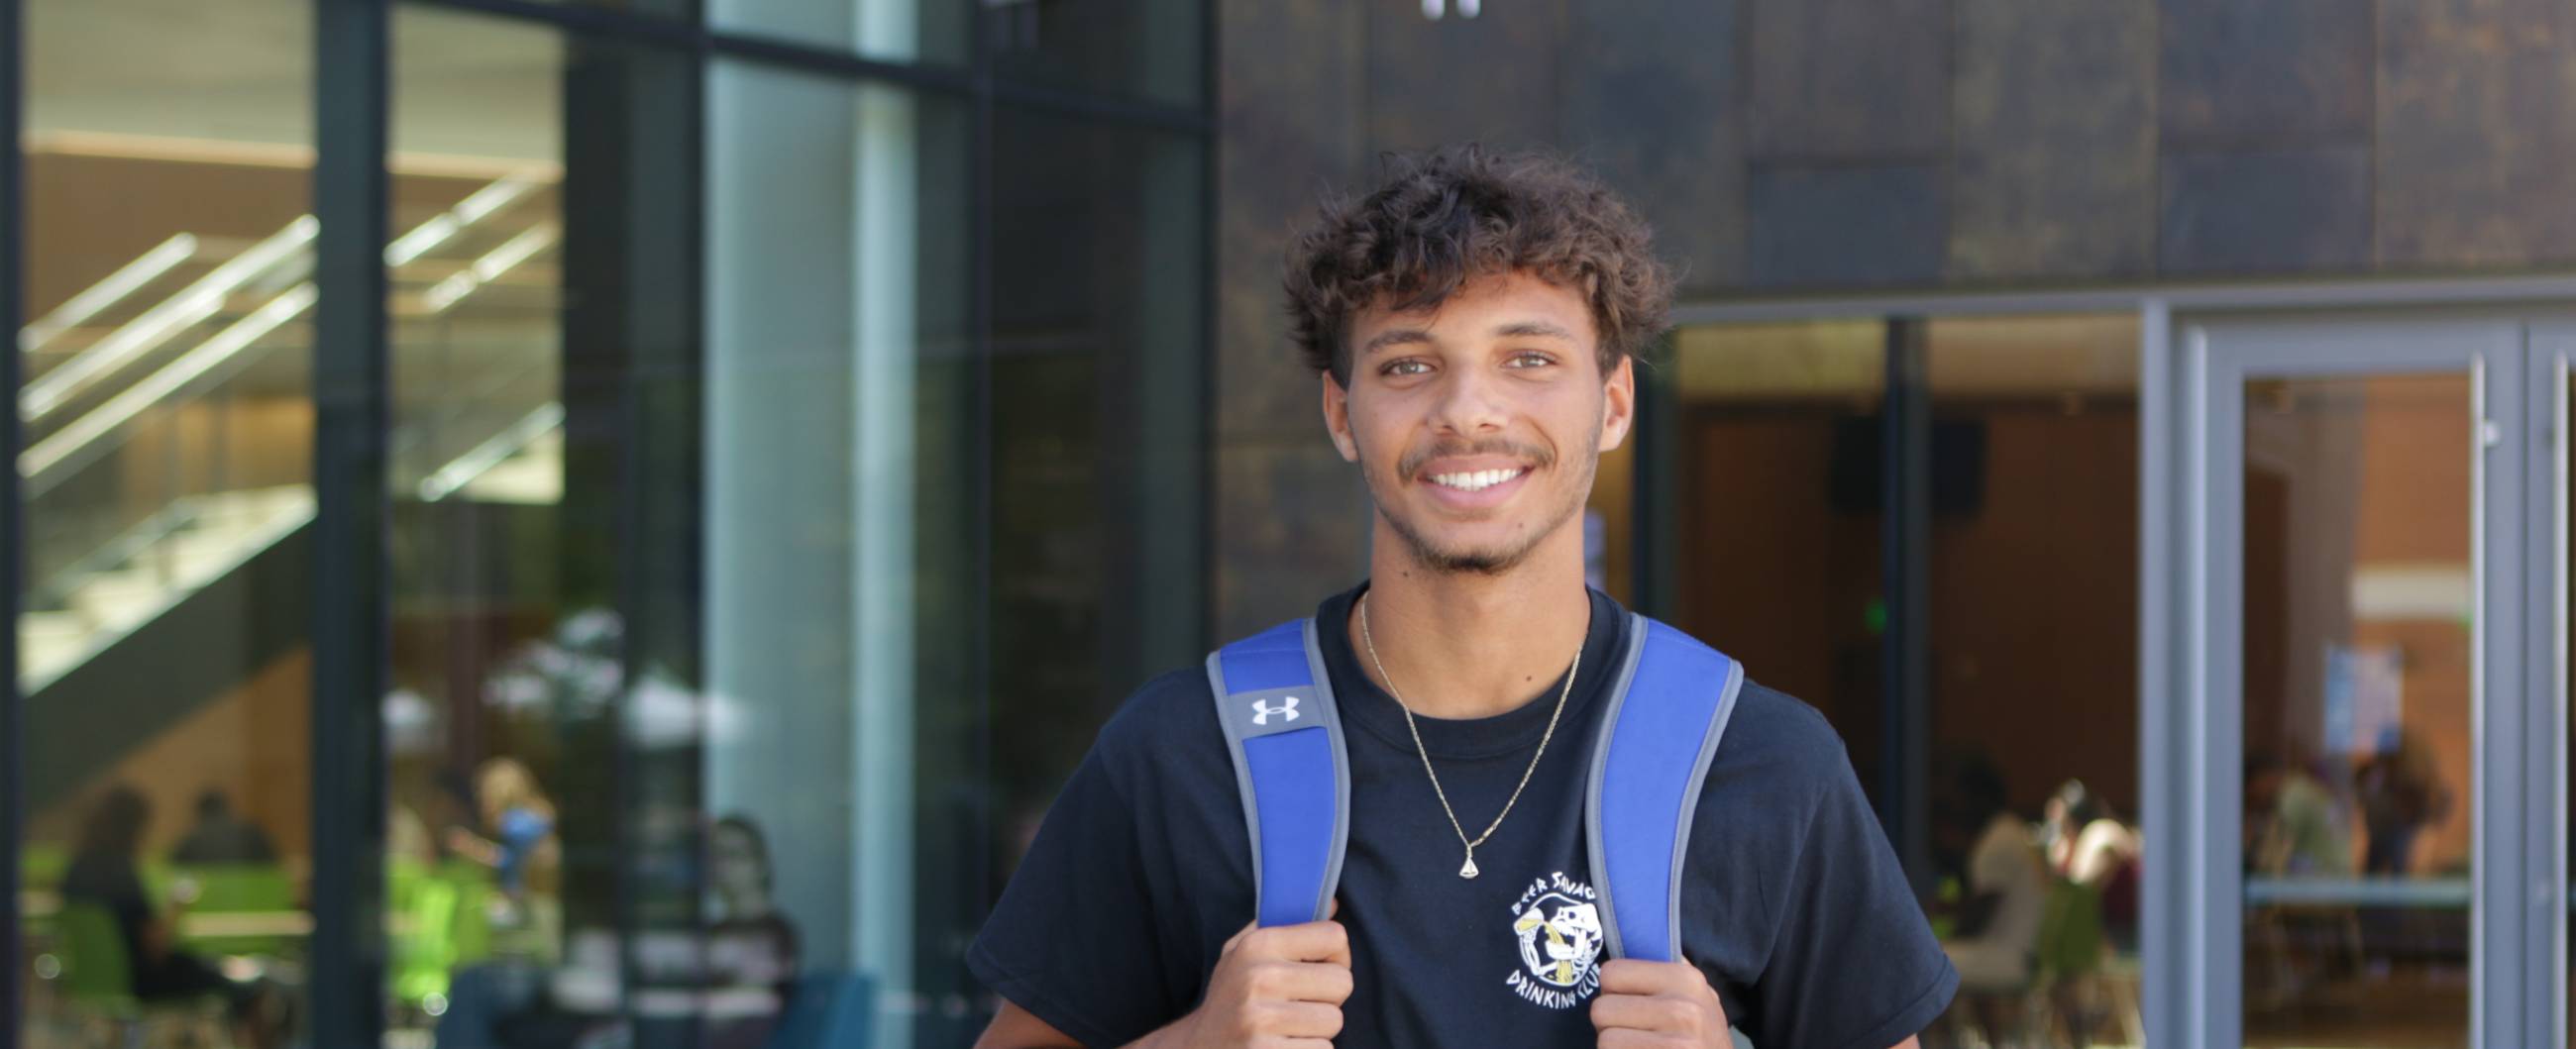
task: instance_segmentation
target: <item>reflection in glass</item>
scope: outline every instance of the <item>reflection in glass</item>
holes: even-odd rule
[[[1677,627],[1721,645],[1758,672],[1761,681],[1819,707],[1843,737],[1865,788],[1875,791],[1881,709],[1880,639],[1885,616],[1880,587],[1881,545],[1877,465],[1887,326],[1874,320],[1691,327],[1674,333],[1676,393]]]
[[[2137,790],[2137,317],[2122,315],[1935,319],[1928,322],[1926,371],[1931,393],[1929,619],[1933,861],[1938,872],[1933,910],[1962,976],[1961,994],[1946,1022],[1995,1037],[2032,1022],[2063,1044],[2143,1044],[2138,936],[2143,853]]]
[[[696,1023],[700,1010],[650,997],[655,981],[718,979],[699,954],[706,890],[694,872],[708,833],[694,794],[699,712],[687,577],[693,536],[668,524],[694,514],[694,391],[681,368],[696,340],[685,229],[632,216],[688,212],[694,149],[667,114],[688,111],[694,86],[685,57],[595,44],[571,47],[546,26],[398,7],[393,24],[392,150],[399,159],[389,218],[393,656],[386,708],[389,824],[386,897],[389,1037],[459,1045],[558,1044],[613,1035],[651,1041],[664,1025]],[[771,967],[750,964],[739,1017],[774,1024],[781,1009]]]
[[[943,0],[700,0],[710,29],[720,32],[781,39],[815,47],[845,50],[873,60],[940,65],[964,65],[977,5]],[[1019,4],[980,4],[1003,18]]]
[[[702,808],[757,824],[772,856],[774,909],[795,928],[800,968],[793,1008],[837,1000],[863,1029],[835,1035],[891,1045],[960,1045],[964,994],[955,948],[980,914],[980,716],[967,658],[973,631],[971,347],[964,296],[966,111],[947,101],[728,61],[713,67],[707,93],[710,122],[703,529],[708,725],[699,768]],[[914,1000],[956,1006],[933,1014],[899,1007]],[[716,931],[740,925],[738,915],[710,914]]]
[[[30,745],[23,748],[28,823],[22,846],[27,1015],[1,1017],[29,1047],[81,1046],[98,1037],[285,1042],[311,924],[302,881],[309,867],[308,614],[302,583],[310,518],[311,402],[310,5],[296,0],[244,0],[217,20],[171,0],[38,0],[25,5],[24,196],[25,325],[20,331],[24,536],[19,678]]]
[[[2471,853],[2472,475],[2469,379],[2463,374],[2254,381],[2246,386],[2244,486],[2244,994],[2246,1041],[2257,1046],[2461,1045],[2467,1039]]]
[[[996,113],[993,201],[992,524],[991,774],[999,794],[992,887],[996,893],[1058,789],[1117,702],[1153,674],[1198,663],[1204,610],[1200,559],[1203,296],[1196,275],[1206,271],[1197,143],[1178,135],[1006,110]]]

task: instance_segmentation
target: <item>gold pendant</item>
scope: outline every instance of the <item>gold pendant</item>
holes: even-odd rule
[[[1472,879],[1478,876],[1479,870],[1473,858],[1472,849],[1467,853],[1465,862],[1458,874],[1463,878]]]

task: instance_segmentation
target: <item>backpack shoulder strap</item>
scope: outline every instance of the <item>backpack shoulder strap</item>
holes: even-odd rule
[[[1744,672],[1737,662],[1662,622],[1632,613],[1626,648],[1592,753],[1585,812],[1587,841],[1606,944],[1611,956],[1657,961],[1681,961],[1679,903],[1683,867],[1694,816],[1706,774],[1740,692]]]
[[[1251,847],[1258,924],[1265,927],[1321,920],[1325,916],[1342,867],[1349,820],[1349,781],[1341,724],[1311,620],[1299,619],[1222,647],[1208,656],[1206,666],[1235,771]]]

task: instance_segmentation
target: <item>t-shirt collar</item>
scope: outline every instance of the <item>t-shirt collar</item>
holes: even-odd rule
[[[1409,753],[1415,749],[1401,706],[1361,670],[1363,656],[1350,641],[1350,623],[1358,597],[1369,588],[1365,583],[1323,600],[1316,612],[1319,642],[1344,722]],[[1451,720],[1415,714],[1425,750],[1434,758],[1471,761],[1525,755],[1545,733],[1562,680],[1561,672],[1551,676],[1518,707],[1490,717]],[[1570,727],[1583,724],[1614,672],[1627,621],[1626,611],[1604,593],[1587,588],[1592,605],[1591,621],[1576,682],[1557,730],[1560,744]]]

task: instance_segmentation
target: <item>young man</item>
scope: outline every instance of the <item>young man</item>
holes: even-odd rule
[[[1958,979],[1928,929],[1832,730],[1811,707],[1748,682],[1710,765],[1687,845],[1681,908],[1683,963],[1606,959],[1584,847],[1584,774],[1629,620],[1610,598],[1585,587],[1581,518],[1600,454],[1623,441],[1634,418],[1632,355],[1661,331],[1670,288],[1640,220],[1589,177],[1557,162],[1465,149],[1397,163],[1388,183],[1361,200],[1329,206],[1293,249],[1286,283],[1298,342],[1320,377],[1322,414],[1336,448],[1360,468],[1376,508],[1369,581],[1321,602],[1316,631],[1346,731],[1351,827],[1331,920],[1255,929],[1252,859],[1230,755],[1204,670],[1186,667],[1147,683],[1112,719],[1062,793],[968,959],[1004,1002],[981,1046],[1727,1046],[1732,1024],[1763,1049],[1907,1047],[1947,1004]],[[1701,551],[1701,557],[1760,557],[1761,551]]]

